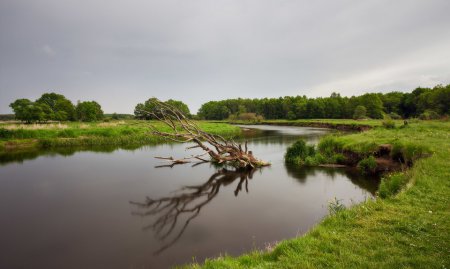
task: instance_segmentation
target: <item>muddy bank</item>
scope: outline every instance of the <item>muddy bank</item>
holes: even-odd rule
[[[345,150],[342,152],[345,157],[343,164],[347,166],[356,167],[364,173],[369,174],[381,174],[385,173],[390,172],[400,171],[412,165],[412,163],[405,163],[403,159],[399,158],[392,153],[393,146],[390,144],[383,144],[379,145],[376,151],[369,155],[357,153],[349,150]]]

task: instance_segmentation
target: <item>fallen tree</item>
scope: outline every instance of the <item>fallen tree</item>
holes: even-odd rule
[[[178,159],[171,157],[157,157],[171,162],[174,164],[180,164],[192,162],[193,159],[202,162],[211,162],[230,165],[237,168],[254,168],[271,165],[254,157],[252,151],[248,150],[247,143],[241,144],[236,142],[232,139],[226,139],[219,135],[214,135],[201,130],[197,124],[188,118],[177,108],[153,98],[154,109],[151,111],[141,111],[162,122],[170,128],[170,132],[164,132],[152,125],[150,125],[153,134],[167,139],[172,141],[184,143],[191,142],[195,144],[187,149],[199,148],[203,150],[204,154],[192,156],[188,158]],[[209,155],[209,160],[202,156]]]

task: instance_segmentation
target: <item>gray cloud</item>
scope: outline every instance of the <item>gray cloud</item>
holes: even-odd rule
[[[325,96],[336,90],[347,96],[367,91],[409,90],[418,86],[433,86],[439,83],[450,83],[450,16],[450,0],[413,1],[389,1],[385,0],[367,1],[225,1],[146,1],[142,0],[118,1],[94,0],[88,1],[26,0],[2,0],[0,6],[0,113],[9,113],[8,104],[18,98],[35,98],[50,90],[62,93],[73,101],[94,99],[100,102],[106,112],[132,112],[135,104],[153,96],[163,99],[182,99],[195,112],[204,101],[238,97],[272,97],[288,95]]]

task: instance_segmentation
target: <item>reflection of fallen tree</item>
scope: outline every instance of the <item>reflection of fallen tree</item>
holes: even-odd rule
[[[154,253],[158,254],[173,245],[182,235],[191,221],[198,216],[203,206],[204,206],[214,199],[219,192],[221,186],[226,186],[232,183],[237,179],[240,179],[234,192],[236,197],[244,186],[248,194],[248,180],[251,179],[256,169],[234,170],[229,170],[222,168],[212,175],[204,184],[192,186],[187,186],[181,189],[179,193],[173,196],[160,198],[155,200],[148,197],[144,203],[134,202],[130,202],[140,208],[132,214],[143,217],[148,216],[155,216],[156,218],[151,224],[144,227],[144,230],[150,229],[154,230],[157,238],[161,240],[165,240],[171,237],[173,238]],[[177,231],[178,222],[183,217],[187,218]]]

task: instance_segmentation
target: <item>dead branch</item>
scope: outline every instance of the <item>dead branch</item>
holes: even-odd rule
[[[142,111],[155,118],[169,128],[170,131],[162,131],[153,125],[150,125],[153,134],[175,142],[192,142],[196,144],[186,149],[201,148],[210,157],[210,161],[198,156],[191,157],[203,161],[209,161],[221,164],[228,164],[240,168],[253,168],[271,165],[268,163],[260,160],[253,156],[252,152],[248,150],[246,141],[244,147],[240,144],[236,143],[233,139],[226,139],[219,135],[215,135],[205,132],[193,121],[189,119],[177,108],[158,100],[152,101],[155,108],[153,111]],[[190,162],[183,159],[160,158],[161,159],[166,159],[178,164],[184,162]]]

